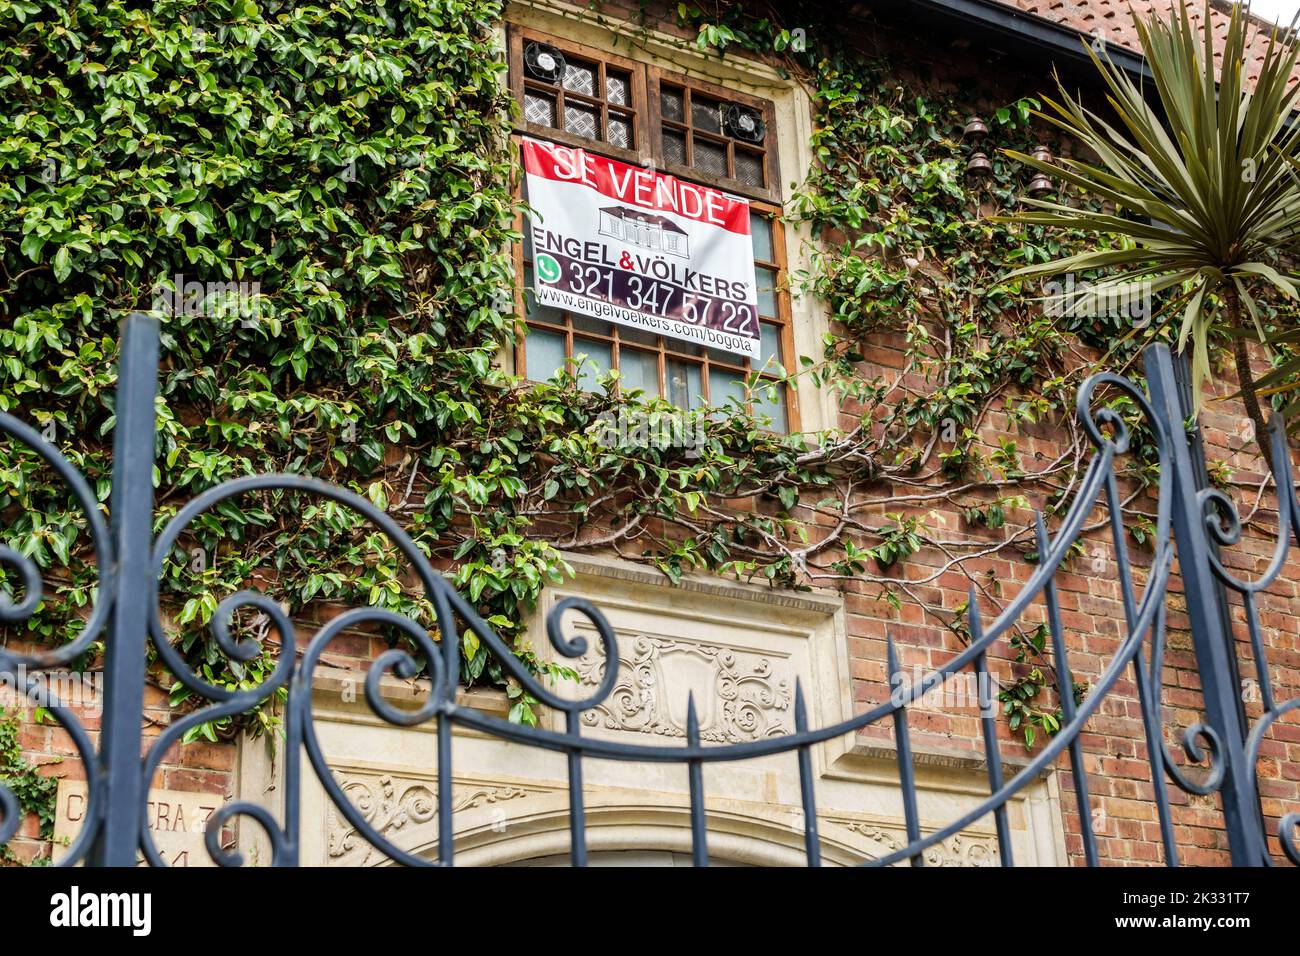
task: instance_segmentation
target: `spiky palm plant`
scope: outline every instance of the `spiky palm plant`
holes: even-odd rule
[[[1297,60],[1297,44],[1273,30],[1253,88],[1246,80],[1249,9],[1233,8],[1217,78],[1209,13],[1201,30],[1193,26],[1185,2],[1167,18],[1133,15],[1159,105],[1102,51],[1088,50],[1108,89],[1115,122],[1087,108],[1057,81],[1061,101],[1044,97],[1048,110],[1040,114],[1098,157],[1096,162],[1065,158],[1049,163],[1013,151],[1014,158],[1072,185],[1102,203],[1101,213],[1052,201],[1025,200],[1038,209],[1010,217],[1014,221],[1080,231],[1096,237],[1105,247],[1016,270],[1008,279],[1097,271],[1107,275],[1070,306],[1095,309],[1112,297],[1164,293],[1160,320],[1176,322],[1180,349],[1191,343],[1194,390],[1210,375],[1209,349],[1214,332],[1231,336],[1242,397],[1266,461],[1270,460],[1266,428],[1249,364],[1248,337],[1267,339],[1258,299],[1268,289],[1294,299],[1297,279],[1286,273],[1282,261],[1300,237],[1300,127],[1289,122],[1299,91],[1290,80]]]

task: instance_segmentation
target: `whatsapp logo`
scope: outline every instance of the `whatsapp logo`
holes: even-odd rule
[[[538,278],[548,284],[557,282],[561,276],[561,266],[555,258],[543,252],[536,257],[535,266]]]

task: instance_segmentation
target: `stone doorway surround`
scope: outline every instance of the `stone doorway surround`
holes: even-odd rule
[[[604,611],[619,638],[620,676],[614,695],[583,717],[584,735],[666,746],[683,737],[687,691],[694,692],[704,742],[727,743],[789,732],[796,676],[802,682],[812,727],[848,718],[852,705],[844,606],[839,595],[826,592],[784,592],[708,576],[691,576],[674,587],[656,570],[613,558],[566,555],[576,577],[546,590],[528,631],[534,651],[551,653],[544,631],[545,612],[564,596],[584,596]],[[402,728],[387,724],[369,710],[356,673],[323,668],[315,680],[313,702],[316,732],[343,789],[381,835],[402,849],[432,858],[436,853],[436,725]],[[567,780],[563,755],[498,739],[458,726],[453,739],[456,862],[460,865],[507,865],[564,858],[569,848]],[[793,754],[704,765],[709,851],[721,861],[753,865],[800,865],[805,861],[797,763]],[[826,742],[813,751],[819,828],[825,865],[853,865],[893,851],[906,843],[897,772],[890,749],[847,737]],[[686,767],[589,759],[584,764],[589,849],[629,863],[655,855],[691,853]],[[918,804],[924,830],[944,825],[988,794],[984,768],[972,757],[917,751]],[[362,866],[386,862],[332,805],[309,770],[303,775],[303,865]],[[1049,772],[1007,803],[1016,861],[1030,866],[1067,863],[1056,778]],[[278,745],[244,739],[239,764],[237,797],[275,805],[282,763]],[[928,865],[981,866],[999,862],[991,817],[925,853]],[[257,826],[240,827],[239,845],[253,864],[269,861],[269,846]],[[461,694],[461,703],[506,718],[505,694],[477,690]],[[599,681],[603,664],[594,639],[589,655],[576,661],[580,692]],[[425,692],[419,683],[385,679],[385,697],[416,706]],[[585,633],[579,617],[569,633]],[[557,727],[561,714],[543,717]]]

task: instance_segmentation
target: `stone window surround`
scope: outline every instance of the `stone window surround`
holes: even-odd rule
[[[588,8],[553,0],[509,2],[498,30],[498,42],[504,54],[508,50],[507,25],[515,25],[568,39],[573,42],[620,57],[630,57],[651,66],[773,102],[778,166],[782,180],[773,183],[783,204],[791,198],[792,185],[803,181],[814,160],[809,144],[813,131],[811,102],[802,87],[761,62],[734,53],[723,59],[707,56],[683,38],[621,21]],[[787,360],[789,369],[798,369],[797,355],[820,356],[823,336],[830,328],[826,310],[810,297],[790,294],[790,319],[794,355]],[[839,416],[832,393],[796,381],[799,428],[810,433],[834,427]],[[811,234],[805,224],[789,223],[783,230],[787,275],[811,270]],[[515,349],[503,348],[496,358],[498,366],[516,373]],[[509,79],[503,76],[502,85],[508,87]]]

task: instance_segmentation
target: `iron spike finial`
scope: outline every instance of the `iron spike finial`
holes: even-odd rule
[[[801,678],[796,677],[794,711],[796,733],[805,733],[808,728],[806,709],[806,703],[803,691]]]

